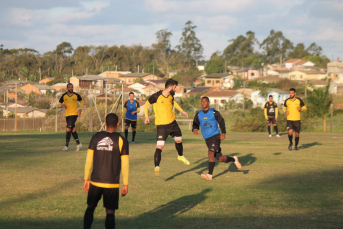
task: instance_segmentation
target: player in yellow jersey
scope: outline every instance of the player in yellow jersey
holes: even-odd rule
[[[129,146],[127,140],[115,131],[119,125],[118,120],[118,116],[112,112],[106,116],[106,120],[105,124],[107,127],[106,131],[96,133],[92,138],[87,152],[87,156],[85,168],[84,183],[84,192],[88,192],[87,201],[87,208],[84,217],[84,228],[87,229],[91,228],[93,220],[94,211],[101,197],[103,197],[103,205],[106,209],[106,216],[105,225],[106,229],[111,229],[115,228],[115,210],[118,209],[120,178],[120,171],[122,171],[123,185],[120,195],[125,196],[128,192],[129,162]]]
[[[69,83],[68,85],[67,83],[67,92],[62,95],[59,101],[59,105],[63,108],[65,108],[65,113],[67,125],[66,128],[66,143],[63,149],[61,150],[66,151],[68,151],[69,144],[71,136],[72,134],[77,144],[76,151],[79,151],[82,146],[78,138],[78,134],[76,132],[75,127],[75,123],[79,115],[81,115],[81,110],[83,106],[83,101],[80,95],[79,94],[74,92],[73,89],[73,84]],[[80,104],[80,109],[78,109],[78,101]]]
[[[150,122],[148,115],[148,109],[150,105],[152,105],[155,113],[155,123],[157,127],[157,144],[155,153],[154,158],[155,169],[154,170],[156,176],[159,176],[160,167],[161,155],[166,139],[170,135],[174,138],[175,142],[175,146],[178,153],[178,159],[188,165],[190,164],[188,160],[183,156],[182,133],[175,119],[175,114],[173,110],[173,106],[177,109],[184,115],[188,118],[188,114],[184,111],[182,109],[174,100],[175,91],[178,84],[178,82],[172,79],[168,79],[165,84],[165,89],[154,94],[150,97],[146,103],[144,108],[145,116],[145,124],[149,124]]]
[[[274,126],[274,129],[276,133],[276,137],[280,137],[280,135],[278,133],[277,121],[278,119],[278,109],[277,105],[273,100],[273,96],[271,95],[269,95],[269,100],[265,105],[264,110],[264,114],[267,121],[269,136],[270,137],[272,137],[271,132],[271,124],[275,125]]]
[[[292,151],[293,141],[292,143],[293,137],[293,130],[295,133],[295,145],[294,149],[297,151],[298,150],[299,136],[301,124],[300,120],[301,116],[300,112],[303,111],[307,110],[307,109],[304,103],[300,98],[296,97],[296,90],[292,87],[289,91],[290,96],[289,98],[285,100],[283,110],[287,116],[287,124],[289,141],[290,143],[288,149]]]

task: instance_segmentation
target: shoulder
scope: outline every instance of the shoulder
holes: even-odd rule
[[[155,93],[152,95],[151,96],[148,100],[150,104],[155,103],[157,101],[158,97],[162,95],[162,91],[162,90]]]
[[[273,105],[276,107],[278,105],[274,102],[273,101]]]
[[[284,101],[284,105],[286,105],[286,104],[290,99],[291,98],[288,98]]]
[[[75,92],[74,93],[77,97],[77,98],[82,100],[82,97],[80,96],[81,95]]]
[[[211,108],[210,111],[211,111],[215,114],[219,114],[221,113],[213,108]]]
[[[304,104],[303,100],[298,97],[297,98],[302,106],[303,104],[304,106]]]
[[[269,102],[266,102],[265,105],[265,107],[267,107]]]
[[[62,98],[64,98],[65,95],[67,95],[67,92],[66,92],[62,94],[61,97]]]

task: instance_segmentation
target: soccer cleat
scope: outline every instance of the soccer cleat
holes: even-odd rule
[[[76,150],[74,151],[80,151],[80,149],[82,146],[81,142],[80,145],[79,143],[76,147]]]
[[[159,176],[160,167],[158,166],[156,166],[154,170],[155,174],[155,176]]]
[[[201,177],[206,180],[212,180],[212,175],[208,174],[201,174]]]
[[[233,157],[235,160],[235,162],[234,162],[238,170],[240,170],[242,167],[239,161],[237,156],[233,156]]]
[[[68,151],[68,147],[66,146],[65,145],[62,149],[62,151]]]
[[[133,141],[130,143],[134,144],[136,142]]]
[[[278,133],[276,136],[277,137],[281,137]]]
[[[183,156],[178,156],[178,160],[183,162],[184,164],[188,165],[191,163]]]
[[[298,151],[298,147],[296,145],[294,149],[296,151]]]
[[[292,144],[291,143],[288,147],[288,151],[289,149],[291,152],[292,148]]]
[[[272,137],[272,135],[269,135],[269,137]]]

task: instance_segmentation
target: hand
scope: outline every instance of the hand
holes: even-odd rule
[[[121,194],[123,197],[127,195],[128,191],[128,185],[124,185],[122,188]]]
[[[220,137],[221,142],[223,140],[225,140],[226,136],[225,132],[224,134],[223,132]]]
[[[64,103],[61,105],[61,108],[65,108],[66,107]]]
[[[301,107],[297,107],[297,110],[300,111],[301,111]]]
[[[150,123],[149,117],[146,117],[145,120],[146,121],[143,123],[148,124]]]
[[[198,129],[194,129],[193,132],[193,133],[197,135],[198,133],[199,135],[199,130]]]
[[[181,113],[186,116],[187,116],[188,119],[188,113],[184,111],[181,112]]]
[[[270,119],[267,118],[266,120],[268,121]]]
[[[276,117],[275,119],[276,123],[278,120]]]
[[[288,115],[289,115],[289,111],[286,111],[285,114]]]
[[[90,181],[89,180],[85,180],[84,183],[84,189],[85,193],[88,193],[90,185]]]
[[[78,112],[78,116],[81,116],[81,108]]]

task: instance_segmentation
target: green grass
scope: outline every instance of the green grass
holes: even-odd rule
[[[208,162],[206,146],[201,136],[194,136],[185,126],[183,130],[185,155],[192,163],[188,167],[177,160],[177,155],[172,139],[168,139],[162,157],[160,177],[155,177],[153,170],[153,159],[156,133],[137,133],[136,144],[130,144],[130,170],[129,193],[125,198],[120,197],[119,209],[116,213],[116,228],[270,228],[342,228],[343,222],[343,152],[342,147],[343,133],[300,133],[300,151],[287,151],[288,141],[287,135],[283,134],[281,138],[269,138],[266,133],[228,133],[227,138],[221,145],[225,155],[238,155],[243,167],[238,171],[232,163],[217,163],[214,172],[214,179],[210,181],[201,180],[200,174],[207,171]],[[76,144],[72,141],[70,147],[71,151],[61,152],[65,139],[65,133],[35,133],[0,134],[0,228],[82,228],[83,216],[86,206],[86,195],[83,191],[83,177],[87,146],[90,140],[91,133],[79,133],[84,149],[80,152],[73,151]],[[95,213],[95,219],[92,228],[104,228],[105,215],[101,200]]]

